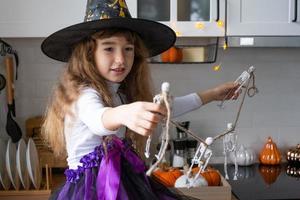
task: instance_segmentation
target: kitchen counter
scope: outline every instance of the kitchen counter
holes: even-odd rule
[[[267,199],[300,199],[300,179],[296,177],[289,176],[286,172],[288,165],[284,164],[276,166],[267,166],[256,164],[255,165],[244,167],[239,166],[238,175],[238,180],[233,180],[234,170],[234,165],[228,165],[228,174],[230,179],[226,181],[228,181],[232,188],[232,193],[239,199],[244,200]],[[221,163],[220,165],[214,165],[214,167],[218,169],[225,178],[224,167]]]

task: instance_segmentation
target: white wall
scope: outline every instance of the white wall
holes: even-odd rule
[[[203,90],[223,82],[234,80],[238,77],[240,73],[251,65],[256,66],[256,80],[260,93],[252,98],[246,98],[245,102],[236,131],[238,134],[239,143],[252,147],[258,152],[262,147],[267,137],[271,136],[283,153],[288,148],[300,142],[300,88],[300,48],[230,48],[224,52],[221,48],[219,54],[217,63],[222,62],[221,70],[216,72],[211,69],[214,64],[195,64],[185,65],[151,64],[153,79],[158,90],[162,81],[170,81],[172,92],[175,96],[182,95],[198,90]],[[20,57],[19,78],[16,83],[16,103],[17,121],[24,130],[24,123],[27,118],[43,114],[51,90],[61,71],[63,64],[52,60],[43,55],[40,49],[41,39],[6,39],[18,52]],[[181,117],[176,120],[191,120],[191,130],[197,133],[203,138],[216,135],[225,129],[228,122],[232,122],[239,105],[239,101],[226,103],[224,111],[219,109],[216,102],[205,106],[198,110]],[[1,138],[9,138],[5,132],[6,114],[6,110],[5,89],[0,94],[0,134]],[[222,156],[222,151],[221,140],[214,144],[215,153],[214,158]],[[0,58],[0,73],[4,74],[3,58]],[[173,128],[172,133],[176,134]]]
[[[182,95],[192,91],[201,90],[212,87],[220,83],[236,79],[242,71],[253,65],[256,67],[256,83],[259,90],[258,94],[252,98],[246,98],[236,130],[239,143],[252,147],[259,153],[268,136],[271,136],[283,153],[291,146],[296,146],[300,141],[300,67],[300,48],[230,48],[225,51],[221,50],[217,63],[222,63],[222,67],[220,71],[216,72],[212,69],[213,64],[203,65],[153,65],[153,74],[157,89],[162,81],[167,81],[171,82],[174,95]],[[226,129],[226,123],[234,121],[239,104],[239,102],[226,102],[224,111],[219,109],[216,102],[207,105],[191,113],[181,117],[180,120],[191,120],[191,130],[198,133],[203,138],[210,136],[214,136]],[[213,145],[216,150],[215,156],[222,156],[222,151],[221,140]]]

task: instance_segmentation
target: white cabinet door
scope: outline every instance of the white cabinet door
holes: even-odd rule
[[[126,0],[126,3],[130,13],[133,18],[136,18],[137,16],[137,0]]]
[[[87,0],[2,0],[0,8],[0,37],[45,37],[54,32],[60,29],[83,21],[85,14]],[[224,21],[224,0],[126,0],[132,17],[140,17],[162,22],[174,29],[178,36],[224,36],[224,27],[218,26],[216,19],[218,15],[221,21]]]
[[[134,17],[142,18],[161,22],[169,26],[176,32],[178,36],[193,36],[197,37],[218,36],[225,36],[224,27],[217,22],[217,18],[224,23],[225,15],[225,1],[223,0],[129,0],[127,3],[130,8],[129,2],[136,6],[137,10],[134,10],[134,14],[131,12]],[[137,3],[132,3],[135,1]]]
[[[171,0],[171,16],[172,16],[170,25],[178,34],[178,36],[185,36],[208,37],[212,37],[219,36],[221,37],[225,35],[224,29],[225,15],[225,0]]]
[[[300,31],[300,19],[298,18],[300,5],[297,6],[297,0],[227,0],[228,12],[227,25],[227,35],[232,36],[243,36],[247,35],[252,36],[287,36],[298,35],[299,37]]]
[[[85,16],[86,2],[85,0],[2,0],[0,8],[0,37],[45,37],[54,32],[60,29],[73,24],[83,22],[84,16]]]

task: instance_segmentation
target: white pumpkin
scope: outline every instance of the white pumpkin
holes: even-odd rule
[[[189,179],[187,175],[183,175],[178,178],[177,179],[174,186],[176,187],[174,188],[178,188],[195,187],[204,186],[208,186],[208,184],[204,177],[202,175],[198,175],[200,176],[195,180],[191,186],[190,185],[189,183],[193,180],[190,177]]]
[[[237,178],[238,180],[249,179],[253,178],[255,175],[256,169],[255,165],[250,165],[252,166],[240,166],[238,167]],[[233,165],[231,165],[227,167],[228,172],[230,180],[231,179],[233,179],[235,172],[235,166]]]
[[[256,156],[255,152],[251,149],[250,148],[246,148],[242,145],[240,145],[240,147],[236,152],[236,156],[237,164],[240,166],[248,166],[254,164],[256,161]],[[234,162],[234,152],[231,152],[230,154],[230,158],[233,164]]]

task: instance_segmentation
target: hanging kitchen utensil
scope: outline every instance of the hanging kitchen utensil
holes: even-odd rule
[[[5,64],[7,76],[7,98],[8,108],[7,117],[6,130],[8,134],[11,138],[14,143],[18,142],[21,138],[22,136],[22,132],[16,121],[12,118],[16,116],[15,111],[14,91],[13,82],[14,71],[13,60],[11,56],[6,56],[5,59]]]
[[[18,77],[18,72],[19,60],[18,56],[17,51],[13,49],[11,45],[4,41],[0,38],[0,55],[3,56],[7,56],[5,55],[10,54],[14,56],[16,65],[16,81]]]
[[[5,77],[1,74],[0,75],[0,92],[4,89],[6,85],[6,81]]]

